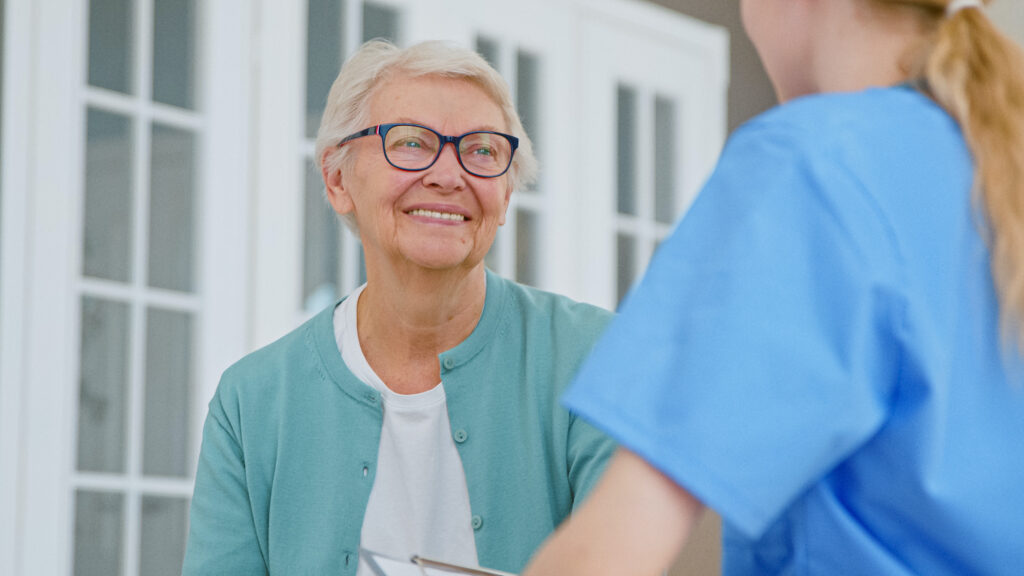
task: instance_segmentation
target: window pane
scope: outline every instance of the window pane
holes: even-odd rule
[[[133,25],[134,13],[132,0],[89,0],[89,44],[88,81],[90,85],[126,93],[133,93],[132,46],[134,35]]]
[[[363,7],[363,42],[377,38],[389,40],[393,43],[399,44],[399,14],[394,8],[367,2]]]
[[[124,501],[123,495],[118,494],[78,491],[76,495],[75,512],[74,572],[76,576],[113,576],[122,574],[121,559],[123,544],[122,534]]]
[[[338,297],[339,270],[341,259],[341,236],[339,227],[344,226],[325,198],[324,185],[320,173],[316,171],[312,164],[308,164],[305,187],[305,214],[303,264],[304,273],[303,284],[303,307],[309,313],[316,312],[327,306]]]
[[[540,244],[538,221],[538,216],[532,211],[521,209],[517,211],[516,226],[516,280],[521,283],[531,285],[537,285],[538,279],[538,248]]]
[[[152,142],[150,195],[148,280],[151,287],[189,292],[194,289],[195,168],[196,150],[195,136],[191,132],[154,124],[152,131]]]
[[[363,251],[360,246],[359,255],[359,271],[358,284],[361,285],[367,282],[367,278],[365,256]]]
[[[676,124],[675,103],[671,100],[660,96],[655,98],[654,115],[654,146],[655,217],[657,221],[668,224],[672,223],[676,217],[675,195],[676,169],[675,161],[676,155]]]
[[[195,76],[196,60],[196,12],[194,0],[160,0],[153,3],[154,14],[153,79],[153,99],[158,102],[189,109],[195,108],[196,80]]]
[[[184,499],[147,496],[142,498],[142,510],[140,544],[141,548],[139,576],[180,576],[184,557],[187,532],[187,518],[188,502]]]
[[[519,50],[517,54],[516,93],[516,105],[526,132],[534,146],[534,153],[539,156],[538,145],[540,137],[539,132],[542,120],[540,111],[541,107],[540,94],[540,66],[539,59],[534,55]]]
[[[637,164],[635,155],[636,147],[635,129],[637,114],[637,96],[635,90],[625,85],[619,85],[617,89],[617,135],[616,139],[617,161],[617,205],[619,213],[636,215],[636,197],[635,188]]]
[[[496,70],[500,71],[499,56],[499,47],[497,41],[484,36],[478,36],[476,39],[476,51]]]
[[[500,233],[495,235],[495,238],[488,252],[485,256],[485,266],[495,272],[502,273],[499,250],[500,251],[499,247],[502,235]]]
[[[155,309],[150,309],[147,315],[146,364],[143,469],[145,475],[188,477],[190,467],[188,453],[190,434],[189,418],[191,402],[192,378],[192,320],[189,314]]]
[[[128,401],[129,307],[125,304],[84,297],[82,301],[81,332],[81,356],[79,402],[77,467],[81,471],[117,473],[125,470],[126,433],[125,428]]]
[[[87,114],[87,141],[85,175],[85,211],[83,261],[83,275],[124,282],[130,281],[131,272],[132,216],[132,156],[131,121],[125,116],[90,109]]]
[[[342,62],[345,26],[343,25],[344,3],[337,0],[308,0],[306,80],[306,135],[313,139],[317,133],[329,91],[340,69]]]
[[[636,248],[636,239],[627,234],[619,233],[617,239],[617,295],[616,299],[619,304],[626,295],[631,287],[635,277],[636,271],[636,260],[635,256]]]

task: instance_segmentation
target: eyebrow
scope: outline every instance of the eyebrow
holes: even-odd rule
[[[415,124],[428,127],[441,133],[441,131],[426,123],[418,120],[407,117],[399,117],[398,119],[392,122],[381,122],[384,123],[396,123]],[[496,127],[489,125],[485,125],[468,130],[462,133],[476,132],[478,131],[497,132],[502,133],[503,131]]]

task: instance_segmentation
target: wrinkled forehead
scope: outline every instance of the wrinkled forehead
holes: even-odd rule
[[[421,123],[438,130],[461,129],[469,130],[484,129],[507,132],[509,123],[499,101],[486,89],[483,83],[471,77],[451,77],[436,75],[424,75],[394,74],[381,79],[370,94],[365,112],[370,123],[404,122]],[[438,127],[430,122],[444,124]]]

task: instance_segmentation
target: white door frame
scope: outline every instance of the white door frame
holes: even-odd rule
[[[21,574],[68,574],[70,507],[68,480],[74,450],[73,409],[76,399],[69,382],[73,382],[78,328],[75,297],[71,287],[76,279],[75,248],[80,242],[80,199],[82,187],[81,147],[83,123],[79,94],[83,65],[83,2],[72,0],[52,0],[34,5],[32,69],[47,72],[34,74],[30,83],[33,102],[31,109],[32,132],[29,161],[30,179],[29,185],[26,289],[23,302],[26,310],[25,365],[23,385],[23,432],[21,443],[25,453],[22,463]]]
[[[0,35],[0,41],[4,42],[3,123],[2,190],[2,224],[0,228],[0,361],[0,574],[18,574],[21,550],[18,524],[23,512],[21,505],[21,460],[23,456],[21,434],[22,410],[22,340],[25,327],[22,302],[25,296],[25,278],[27,230],[26,226],[29,173],[29,132],[31,120],[25,112],[30,109],[32,0],[5,0],[5,28]]]

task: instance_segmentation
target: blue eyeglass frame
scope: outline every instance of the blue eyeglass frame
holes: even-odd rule
[[[376,134],[380,135],[382,149],[385,158],[390,165],[397,169],[411,172],[427,170],[435,164],[448,143],[452,143],[455,151],[456,157],[460,165],[467,173],[480,178],[495,178],[504,175],[509,170],[520,140],[514,136],[500,132],[483,130],[471,131],[458,136],[452,136],[444,135],[429,127],[412,123],[387,123],[370,127],[352,134],[342,139],[336,146],[340,147],[351,141],[362,137]],[[396,126],[411,126],[421,128],[433,133],[438,137],[439,141],[438,151],[434,158],[426,167],[410,169],[395,165],[388,156],[385,143],[387,133]],[[474,172],[466,167],[462,160],[459,144],[464,137],[480,133],[487,134],[492,134],[506,138],[511,145],[511,149],[508,164],[503,171],[494,175],[484,175]]]

